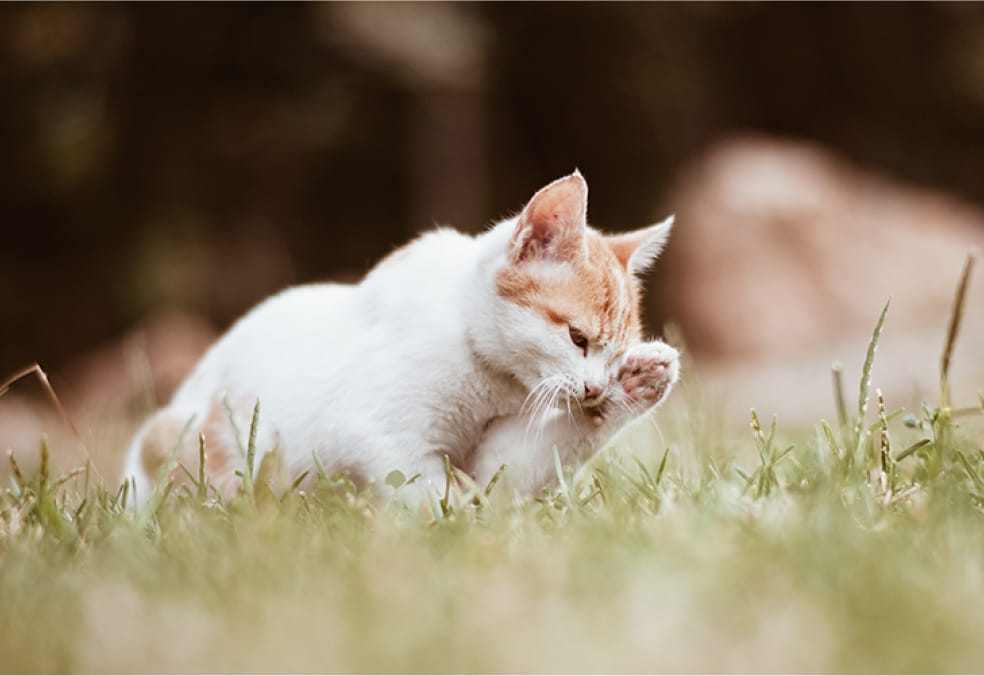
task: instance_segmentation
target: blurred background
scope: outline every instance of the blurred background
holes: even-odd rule
[[[692,377],[747,414],[748,405],[806,410],[816,401],[829,408],[829,363],[839,358],[856,371],[881,306],[893,296],[880,377],[907,397],[934,380],[950,301],[967,251],[984,240],[984,5],[971,3],[691,4],[44,4],[0,5],[0,379],[26,363],[40,361],[80,425],[107,405],[142,411],[165,398],[216,333],[265,296],[289,284],[326,279],[356,280],[377,260],[421,230],[443,223],[474,232],[520,208],[538,187],[578,166],[591,184],[589,219],[609,232],[638,227],[676,211],[678,228],[648,284],[648,328],[686,343],[693,360]],[[21,438],[32,443],[49,410],[29,405],[37,386],[23,381],[0,402],[0,446],[17,447],[15,421],[33,420]],[[972,285],[957,366],[968,374],[966,394],[981,389],[984,288]]]

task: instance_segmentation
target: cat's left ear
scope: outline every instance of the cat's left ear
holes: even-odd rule
[[[613,253],[630,274],[640,274],[646,271],[661,253],[670,234],[674,221],[674,215],[659,223],[642,229],[616,235],[607,236],[606,240]]]
[[[539,259],[550,259],[558,261],[572,261],[585,254],[586,218],[588,188],[585,180],[579,171],[575,172],[551,183],[537,192],[523,210],[518,220],[510,245],[510,252],[515,262]]]

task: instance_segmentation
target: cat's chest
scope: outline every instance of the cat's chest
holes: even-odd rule
[[[472,372],[451,396],[443,397],[431,406],[426,435],[430,444],[438,450],[449,453],[453,458],[464,459],[477,446],[491,421],[502,416],[514,415],[522,405],[524,393],[518,384],[505,378],[486,378]]]

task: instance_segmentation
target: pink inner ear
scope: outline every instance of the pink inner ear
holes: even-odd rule
[[[620,235],[606,237],[606,240],[611,250],[624,268],[628,269],[630,259],[637,249],[646,241],[647,235],[642,232],[631,232]]]
[[[664,221],[642,229],[616,235],[609,235],[604,238],[612,252],[627,271],[632,274],[639,274],[645,271],[660,254],[669,236],[675,218],[671,216]]]
[[[586,223],[587,185],[580,175],[575,174],[558,180],[543,188],[534,196],[522,213],[514,237],[518,261],[546,256],[569,261],[583,250],[583,240]]]

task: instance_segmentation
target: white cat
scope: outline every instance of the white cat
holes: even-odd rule
[[[394,469],[419,479],[402,490],[412,502],[445,486],[444,455],[483,485],[503,461],[515,487],[530,493],[550,478],[555,446],[566,462],[582,462],[629,419],[661,401],[678,377],[678,352],[661,341],[641,342],[637,275],[657,257],[669,234],[672,220],[630,233],[606,236],[586,225],[587,185],[578,171],[539,190],[520,214],[475,237],[444,228],[425,235],[383,259],[358,285],[323,284],[295,287],[270,298],[239,320],[207,353],[166,406],[141,426],[129,450],[125,475],[132,478],[139,502],[146,499],[165,459],[173,452],[188,469],[198,468],[198,435],[205,434],[210,482],[226,495],[240,484],[234,472],[244,466],[243,448],[255,401],[261,402],[256,448],[259,452],[279,451],[292,475],[315,468],[314,454],[329,473],[347,471],[357,483],[377,482]]]

